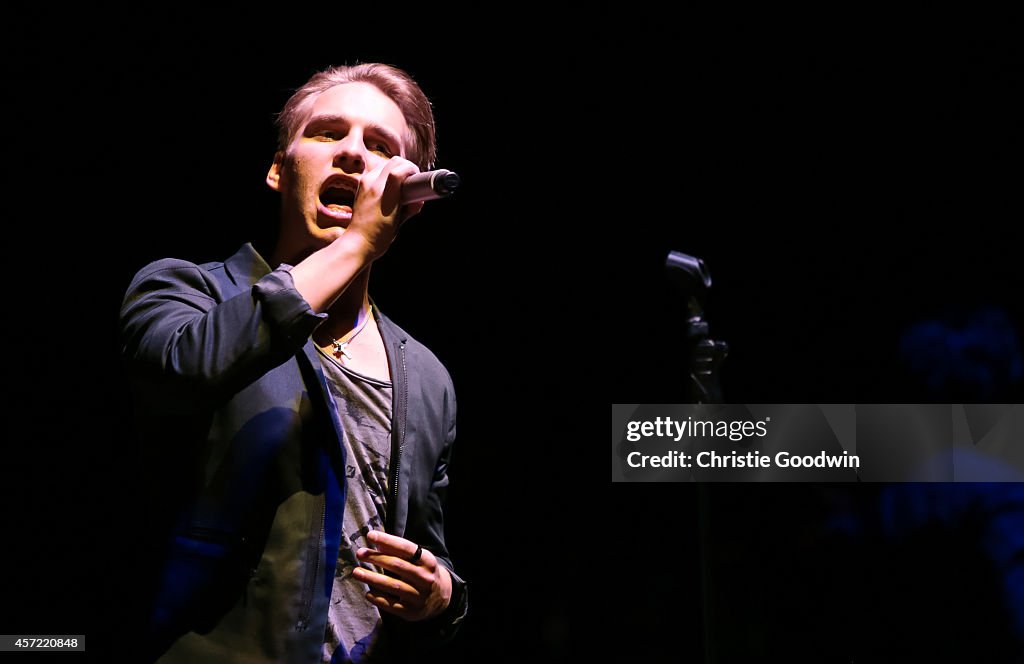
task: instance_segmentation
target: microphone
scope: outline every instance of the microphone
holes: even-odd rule
[[[456,173],[443,169],[423,172],[410,176],[403,181],[400,200],[402,205],[446,197],[452,193],[459,185],[460,179]]]

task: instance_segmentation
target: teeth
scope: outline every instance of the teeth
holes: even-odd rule
[[[332,186],[324,190],[321,194],[321,199],[325,204],[330,205],[334,204],[341,205],[350,205],[354,200],[354,192],[337,186]]]

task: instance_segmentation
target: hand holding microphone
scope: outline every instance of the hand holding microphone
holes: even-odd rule
[[[411,170],[416,165],[403,160],[392,160],[379,170],[364,175],[359,185],[359,191],[366,192],[352,197],[351,210],[347,227],[338,226],[338,238],[343,233],[362,236],[370,252],[370,261],[375,260],[384,254],[397,234],[399,226],[420,211],[425,201],[446,197],[452,193],[460,183],[460,179],[454,172],[443,169],[414,173],[405,177],[397,191],[393,188],[382,191],[376,188],[384,184],[394,171],[400,168]]]

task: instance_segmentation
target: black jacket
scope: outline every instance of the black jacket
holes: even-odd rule
[[[135,275],[121,309],[122,351],[133,392],[136,426],[149,492],[146,554],[151,574],[144,585],[148,602],[147,657],[172,661],[319,662],[340,539],[345,498],[344,459],[340,421],[310,335],[327,314],[315,314],[294,288],[287,265],[273,271],[248,243],[226,262],[198,265],[169,258],[150,264]],[[393,382],[393,433],[386,531],[419,543],[452,570],[444,540],[442,506],[455,430],[455,399],[452,381],[438,358],[373,307],[385,345]],[[453,572],[453,603],[440,617],[410,624],[385,613],[382,646],[417,648],[450,639],[467,610],[464,582]]]

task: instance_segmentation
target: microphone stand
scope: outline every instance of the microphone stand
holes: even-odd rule
[[[691,403],[702,404],[722,403],[719,376],[719,369],[728,352],[728,347],[725,342],[709,339],[709,325],[704,318],[703,303],[712,283],[710,273],[701,259],[679,252],[670,251],[665,262],[666,275],[681,291],[686,299],[686,328],[684,337],[690,360],[690,369],[687,385],[687,394]],[[716,661],[716,626],[712,625],[715,608],[712,599],[714,595],[712,567],[711,533],[712,508],[709,491],[702,481],[697,484],[697,522],[703,616],[703,649],[705,662]]]

